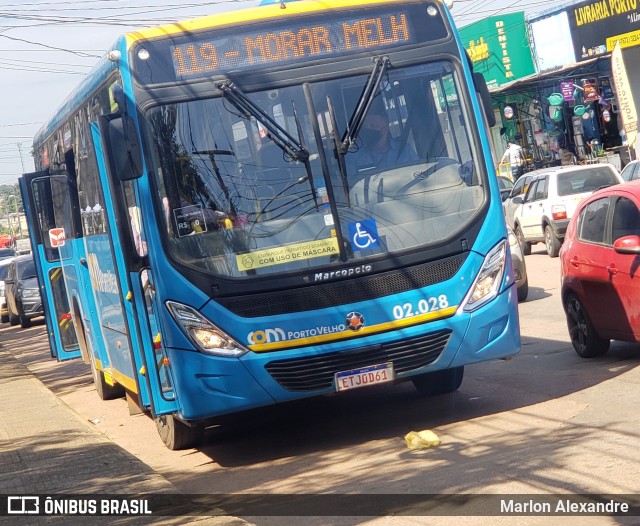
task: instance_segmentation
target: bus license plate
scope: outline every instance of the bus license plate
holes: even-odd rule
[[[390,361],[386,363],[373,365],[368,367],[339,372],[335,374],[336,390],[341,391],[388,382],[394,379],[393,365]]]

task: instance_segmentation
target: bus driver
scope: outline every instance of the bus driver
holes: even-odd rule
[[[409,144],[401,145],[399,140],[391,136],[388,116],[382,108],[372,108],[366,117],[359,134],[360,141],[356,141],[357,149],[352,149],[347,156],[347,166],[351,172],[370,168],[383,169],[392,168],[399,164],[408,163],[418,160],[417,155]]]

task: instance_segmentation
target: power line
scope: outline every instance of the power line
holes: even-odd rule
[[[4,124],[0,124],[0,127],[10,127],[23,126],[38,125],[43,123],[41,122],[31,122],[27,123],[20,123]]]
[[[71,53],[78,56],[97,58],[100,58],[100,55],[94,55],[82,52],[75,51],[63,48],[59,48],[55,46],[53,46],[16,37],[12,37],[4,34],[0,34],[0,37],[15,41],[19,41],[40,46],[51,49]]]

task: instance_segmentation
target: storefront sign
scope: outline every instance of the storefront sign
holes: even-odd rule
[[[575,100],[574,96],[574,92],[575,88],[572,81],[564,81],[560,83],[561,88],[561,92],[564,101],[571,101]]]
[[[619,105],[619,112],[622,118],[627,139],[628,144],[631,145],[635,142],[637,133],[637,114],[631,84],[628,77],[620,45],[616,43],[611,57],[612,63],[612,72]]]
[[[616,91],[618,95],[618,102],[625,132],[627,136],[627,141],[631,146],[635,142],[638,131],[638,115],[631,88],[624,61],[622,58],[622,51],[619,44],[616,44],[611,55],[611,70]]]
[[[489,17],[460,29],[461,40],[474,64],[474,71],[483,73],[489,88],[496,88],[514,80],[533,74],[535,70],[526,30],[524,11],[500,16]]]
[[[536,52],[536,60],[540,72],[546,71],[576,62],[569,25],[568,14],[565,10],[552,15],[544,16],[538,19],[533,19],[529,21],[530,29],[534,44],[534,48]]]
[[[512,107],[510,106],[505,106],[503,112],[505,118],[509,120],[514,117],[514,111]]]
[[[628,47],[640,45],[640,14],[638,10],[640,0],[588,0],[574,5],[567,9],[569,16],[569,21],[576,58],[579,61],[589,59],[612,51],[616,41],[621,40],[623,47]]]
[[[583,85],[584,92],[583,99],[585,104],[593,102],[599,99],[599,95],[597,91],[595,86],[589,82],[584,82]]]

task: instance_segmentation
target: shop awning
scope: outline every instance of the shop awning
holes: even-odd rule
[[[559,68],[538,73],[533,74],[516,80],[495,89],[491,89],[490,93],[494,95],[505,93],[512,93],[520,88],[526,88],[530,89],[535,87],[575,76],[583,76],[593,74],[599,72],[594,68],[605,60],[610,61],[610,53],[579,62],[569,64]]]

